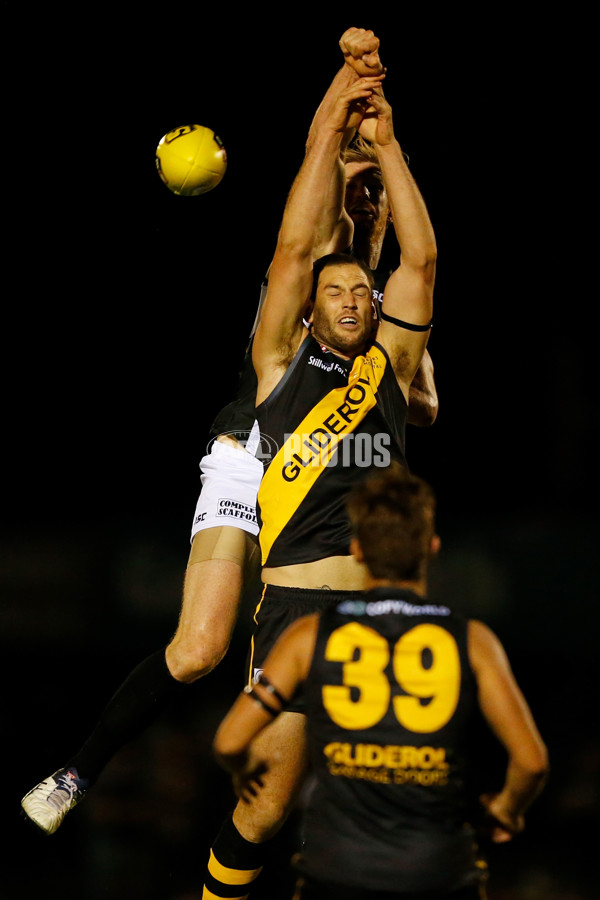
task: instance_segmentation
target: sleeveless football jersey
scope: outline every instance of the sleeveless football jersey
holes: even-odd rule
[[[258,511],[263,565],[276,566],[307,562],[338,555],[349,555],[351,531],[345,505],[348,492],[375,467],[387,467],[393,459],[405,465],[405,430],[408,408],[385,349],[375,341],[364,354],[352,360],[345,360],[321,346],[312,335],[308,335],[281,380],[271,393],[256,409],[262,444],[272,447],[272,455],[266,466],[258,496]]]
[[[475,680],[467,655],[467,621],[444,606],[433,605],[409,590],[379,588],[364,594],[363,599],[346,601],[322,613],[311,667],[305,687],[309,746],[316,779],[306,807],[305,869],[313,878],[385,891],[448,891],[476,882],[474,836],[466,821],[468,804],[466,759],[470,728],[478,711]]]

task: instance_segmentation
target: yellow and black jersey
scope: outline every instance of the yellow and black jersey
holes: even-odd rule
[[[447,892],[478,881],[473,832],[466,823],[468,811],[467,764],[471,727],[477,714],[476,683],[468,659],[466,619],[407,590],[379,588],[329,608],[322,613],[311,668],[304,688],[309,744],[316,782],[309,796],[306,818],[305,868],[308,874],[319,880],[333,880],[377,891]]]
[[[349,555],[351,530],[345,506],[348,492],[375,467],[387,467],[392,460],[405,464],[405,430],[408,408],[385,349],[375,341],[364,354],[347,361],[323,347],[312,335],[308,335],[282,379],[268,397],[256,409],[262,445],[273,448],[258,494],[258,512],[263,566],[279,566],[308,562],[336,555]]]

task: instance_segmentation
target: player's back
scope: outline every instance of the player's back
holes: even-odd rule
[[[450,890],[470,883],[477,878],[473,834],[466,822],[468,798],[466,788],[469,729],[477,714],[476,683],[467,657],[467,621],[445,607],[431,604],[410,590],[379,588],[364,595],[364,599],[344,603],[322,614],[312,665],[306,685],[309,739],[315,777],[306,812],[305,870],[315,878],[384,891]]]

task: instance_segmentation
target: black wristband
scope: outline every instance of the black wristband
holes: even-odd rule
[[[260,684],[280,703],[282,707],[286,706],[288,702],[274,686],[263,672],[261,672],[256,680],[255,684]]]
[[[243,692],[255,702],[265,711],[274,718],[279,715],[280,710],[273,708],[268,704],[257,694],[252,685],[249,685],[245,687]]]
[[[430,330],[433,324],[433,318],[427,325],[420,325],[412,324],[386,314],[381,308],[380,313],[383,320],[402,328],[417,332],[424,332]]]

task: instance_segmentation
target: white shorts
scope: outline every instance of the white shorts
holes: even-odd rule
[[[249,452],[215,440],[211,446],[210,452],[200,460],[201,478],[201,489],[194,516],[191,534],[191,541],[197,532],[208,528],[227,525],[239,528],[256,537],[259,531],[256,513],[256,504],[257,494],[264,470],[262,462]]]

